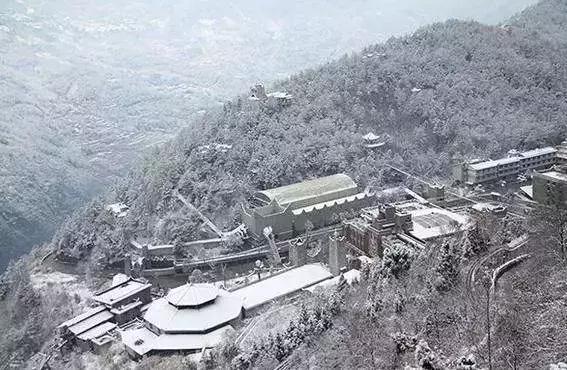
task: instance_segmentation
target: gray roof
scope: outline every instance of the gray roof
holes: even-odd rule
[[[220,328],[205,334],[167,334],[157,335],[148,329],[144,327],[120,332],[121,339],[125,346],[131,349],[141,356],[152,351],[169,351],[192,350],[200,350],[204,348],[211,348],[219,344],[226,335],[234,330],[229,324]]]
[[[92,298],[96,301],[106,305],[113,305],[114,303],[147,289],[151,288],[151,284],[147,284],[134,279],[130,279],[99,293]]]
[[[103,311],[107,311],[106,307],[102,306],[99,306],[92,308],[75,317],[71,319],[66,321],[58,326],[58,328],[69,327],[70,327],[95,315]]]
[[[316,263],[290,269],[286,271],[233,291],[232,294],[241,297],[244,302],[244,307],[246,310],[254,308],[278,298],[292,293],[315,284],[332,277],[332,274],[322,264]]]
[[[214,300],[219,294],[219,290],[216,286],[209,284],[192,284],[188,283],[181,286],[170,290],[166,298],[169,303],[177,307],[189,307],[198,306]]]
[[[350,177],[345,174],[338,174],[301,182],[272,189],[257,192],[255,197],[269,203],[275,200],[282,206],[292,205],[293,208],[302,207],[342,197],[353,195],[357,193],[357,185]]]
[[[196,308],[188,307],[179,308],[169,303],[167,298],[161,298],[154,301],[148,308],[144,316],[146,321],[160,329],[166,333],[195,333],[204,332],[219,326],[239,317],[242,309],[242,299],[225,291],[219,290],[219,294],[214,301],[202,306]]]
[[[536,176],[552,178],[553,179],[565,182],[567,181],[567,174],[562,173],[557,171],[547,171],[549,172],[538,173]]]
[[[542,148],[539,148],[523,152],[510,157],[501,158],[496,160],[491,160],[480,162],[470,164],[470,168],[474,170],[482,170],[502,165],[507,164],[518,162],[525,158],[531,158],[549,154],[553,154],[557,152],[556,148],[550,147],[546,147]]]
[[[69,327],[69,331],[71,331],[74,335],[78,335],[83,333],[103,323],[108,321],[113,318],[113,314],[107,310],[104,310],[77,323]]]
[[[109,331],[113,329],[118,325],[114,324],[116,323],[106,322],[94,327],[79,335],[78,338],[82,340],[90,340],[101,336],[105,334]]]

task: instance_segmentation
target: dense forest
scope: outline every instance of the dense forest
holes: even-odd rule
[[[567,4],[563,1],[544,1],[501,26],[488,26],[474,22],[450,21],[425,27],[409,36],[394,38],[315,69],[307,70],[272,86],[271,90],[285,91],[294,96],[290,105],[252,101],[244,94],[197,119],[193,125],[146,159],[144,164],[111,193],[77,212],[56,234],[52,244],[60,253],[83,259],[91,256],[103,265],[119,258],[129,239],[135,236],[162,242],[186,241],[199,236],[199,224],[172,195],[176,188],[221,226],[230,227],[237,225],[239,203],[246,200],[252,191],[290,183],[307,178],[342,172],[349,173],[361,186],[382,187],[391,180],[382,164],[387,163],[400,164],[423,176],[441,180],[446,177],[451,163],[462,158],[501,155],[512,148],[523,149],[558,143],[566,135],[567,98],[567,51],[566,44]],[[116,225],[109,226],[103,211],[105,202],[122,201],[132,207],[128,217]],[[389,150],[369,153],[362,145],[362,136],[370,131],[390,136]],[[216,143],[232,145],[230,151],[202,150],[203,146]]]

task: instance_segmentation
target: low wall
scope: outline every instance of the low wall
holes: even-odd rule
[[[222,239],[220,238],[216,238],[214,239],[210,239],[200,240],[189,242],[183,243],[182,246],[185,247],[202,247],[206,249],[219,247],[222,243]]]

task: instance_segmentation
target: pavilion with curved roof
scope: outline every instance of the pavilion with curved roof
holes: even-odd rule
[[[194,284],[188,283],[170,290],[166,296],[155,300],[148,306],[143,318],[144,325],[132,330],[125,330],[121,332],[121,338],[128,352],[134,357],[138,357],[157,352],[192,352],[216,346],[228,332],[233,331],[232,324],[241,318],[243,314],[243,298],[208,284]]]
[[[243,304],[242,299],[233,295],[210,284],[193,284],[189,283],[173,289],[164,297],[156,300],[149,306],[144,316],[144,320],[154,332],[166,334],[186,334],[205,333],[226,325],[241,317]]]

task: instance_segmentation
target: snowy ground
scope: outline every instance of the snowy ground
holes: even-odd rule
[[[92,298],[92,293],[83,282],[78,280],[76,276],[56,271],[51,272],[34,272],[30,277],[33,287],[39,291],[44,291],[46,287],[50,290],[54,290],[58,289],[66,291],[70,296],[78,295],[85,304]]]
[[[247,348],[253,345],[254,342],[261,338],[265,338],[270,332],[275,334],[284,330],[290,321],[296,319],[299,311],[300,304],[296,303],[301,297],[293,297],[278,304],[275,304],[269,307],[265,312],[250,318],[240,333],[240,344],[241,348]]]

